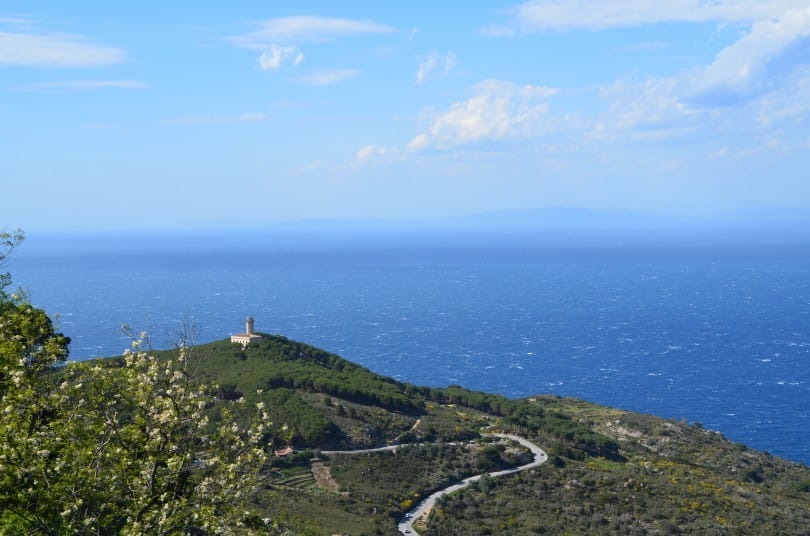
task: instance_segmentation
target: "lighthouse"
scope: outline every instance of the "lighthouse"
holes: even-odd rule
[[[232,335],[230,339],[232,343],[241,344],[244,348],[253,341],[261,339],[261,335],[255,333],[254,328],[254,317],[248,316],[245,321],[245,332],[233,335]]]

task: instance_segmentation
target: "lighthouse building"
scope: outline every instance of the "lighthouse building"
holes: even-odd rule
[[[230,339],[232,343],[236,343],[240,344],[244,347],[248,345],[249,343],[262,338],[261,335],[254,333],[254,319],[251,317],[247,317],[245,323],[245,333],[233,334]]]

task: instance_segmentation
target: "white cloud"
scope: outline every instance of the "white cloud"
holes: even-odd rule
[[[355,164],[359,166],[368,163],[374,159],[383,157],[387,157],[399,154],[399,149],[395,147],[387,147],[371,144],[373,145],[367,145],[358,150],[355,159]]]
[[[735,135],[743,128],[749,133],[803,121],[810,113],[810,6],[799,10],[789,11],[776,18],[755,22],[747,32],[733,44],[720,51],[710,65],[692,72],[685,72],[671,77],[637,82],[618,81],[601,89],[601,97],[610,103],[610,109],[598,118],[589,137],[619,140],[629,136],[638,139],[658,140],[690,134],[698,130]]]
[[[409,146],[413,149],[422,148],[429,144],[441,149],[470,143],[483,140],[495,140],[522,133],[547,112],[548,108],[545,104],[534,106],[518,106],[508,97],[482,94],[465,101],[453,104],[450,110],[435,117],[424,134],[414,139]]]
[[[293,80],[303,84],[321,86],[336,84],[345,80],[359,75],[361,71],[354,69],[326,69],[317,71],[295,79]]]
[[[454,103],[447,112],[426,114],[426,129],[409,142],[408,150],[414,153],[430,147],[442,150],[478,142],[534,136],[549,131],[551,127],[547,119],[549,107],[547,103],[537,101],[555,95],[559,90],[538,86],[520,86],[507,82],[496,80],[486,80],[473,87],[477,94],[467,100]]]
[[[810,6],[806,0],[670,0],[666,2],[651,2],[643,0],[530,0],[511,9],[512,20],[508,25],[489,29],[493,33],[508,33],[574,29],[594,30],[667,22],[738,24],[747,30],[732,44],[721,50],[708,66],[688,72],[677,73],[667,78],[631,83],[620,81],[602,91],[602,97],[611,102],[610,110],[599,117],[590,136],[617,136],[622,131],[633,131],[634,135],[657,138],[682,134],[696,128],[716,129],[755,117],[762,123],[806,117],[810,108],[810,95],[805,91],[810,80],[805,81],[810,63]],[[667,44],[654,41],[630,46],[626,50],[649,50],[659,48]],[[727,113],[720,113],[720,107],[735,107]]]
[[[442,75],[446,75],[456,66],[456,59],[453,51],[448,51],[443,57],[437,53],[432,51],[428,55],[419,65],[416,75],[416,80],[417,84],[422,84],[436,72],[441,72]]]
[[[601,98],[611,101],[610,109],[601,119],[596,127],[595,137],[605,137],[611,134],[621,136],[623,131],[634,130],[646,137],[659,137],[677,133],[690,125],[690,118],[697,112],[689,108],[678,96],[678,80],[674,78],[666,79],[651,79],[641,82],[617,81],[611,85],[600,89]]]
[[[436,53],[431,53],[424,61],[420,62],[416,75],[416,80],[418,84],[422,84],[426,80],[430,73],[436,69],[438,65],[438,58]]]
[[[781,123],[794,124],[800,124],[810,117],[810,65],[804,65],[789,75],[781,87],[755,100],[752,104],[753,111],[758,123],[767,128]]]
[[[290,16],[260,21],[257,30],[244,34],[227,38],[236,47],[262,52],[258,62],[263,70],[274,70],[280,68],[286,60],[295,65],[300,64],[304,57],[301,51],[296,45],[302,43],[318,43],[329,42],[341,37],[358,36],[372,34],[383,34],[396,32],[396,28],[368,20],[306,16]],[[336,69],[302,77],[299,82],[315,85],[328,85],[357,74],[357,71]]]
[[[749,32],[737,41],[720,52],[712,64],[705,68],[694,83],[694,99],[700,103],[726,105],[760,95],[774,88],[782,79],[799,65],[810,64],[810,6],[803,9],[789,11],[776,19],[759,21],[753,24]]]
[[[143,89],[149,86],[143,82],[131,80],[75,80],[72,81],[32,83],[21,87],[23,91],[44,92],[69,91],[84,91],[108,88],[129,89]]]
[[[395,32],[395,28],[369,20],[361,20],[307,16],[291,16],[266,20],[259,23],[259,28],[252,32],[230,38],[231,42],[240,47],[263,51],[273,44],[282,43],[324,42],[340,37],[370,34],[381,34]]]
[[[661,22],[749,22],[776,17],[788,10],[806,7],[806,0],[668,0],[664,2],[652,2],[648,0],[532,0],[512,8],[513,20],[506,25],[496,26],[485,29],[487,33],[499,34],[579,28],[596,30],[614,27],[628,27]]]
[[[227,116],[199,116],[172,118],[157,121],[158,124],[173,125],[191,125],[214,124],[234,123],[245,122],[258,122],[268,119],[267,115],[262,113],[244,113],[242,114]]]
[[[263,52],[259,59],[259,63],[262,70],[274,70],[279,68],[284,61],[289,61],[296,66],[300,64],[303,59],[303,54],[296,46],[280,46],[275,44],[271,44],[268,51]]]
[[[559,89],[546,86],[538,86],[528,85],[520,86],[511,82],[494,79],[486,79],[476,84],[474,88],[483,93],[498,94],[516,96],[529,99],[549,98],[560,93]]]
[[[781,87],[761,96],[738,102],[733,106],[707,106],[690,99],[691,81],[675,77],[642,81],[618,81],[601,89],[600,96],[610,106],[595,117],[592,123],[585,128],[584,139],[593,142],[616,142],[625,143],[629,140],[648,142],[660,142],[677,139],[705,139],[708,145],[719,139],[729,143],[728,147],[709,152],[706,158],[712,161],[730,157],[750,157],[759,153],[750,151],[740,152],[733,149],[741,140],[774,135],[785,136],[794,146],[807,129],[806,125],[810,117],[810,66],[803,66],[790,75]]]
[[[417,134],[407,145],[407,150],[410,152],[418,152],[427,148],[430,142],[430,139],[427,134]]]
[[[125,53],[122,49],[85,43],[84,37],[73,35],[0,32],[0,66],[52,67],[61,68],[69,68],[90,67],[120,63],[125,60]]]

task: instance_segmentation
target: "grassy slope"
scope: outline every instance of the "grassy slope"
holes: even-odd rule
[[[299,448],[361,448],[393,442],[444,441],[474,438],[484,428],[499,427],[533,438],[551,454],[551,463],[525,474],[485,483],[449,497],[434,513],[426,534],[486,534],[675,533],[679,531],[724,534],[805,534],[810,523],[810,491],[810,469],[728,441],[719,434],[677,422],[590,404],[579,400],[545,396],[516,401],[460,388],[434,389],[419,387],[382,377],[333,354],[277,336],[268,337],[244,350],[224,340],[196,348],[202,380],[215,382],[252,401],[265,400],[277,424],[287,423],[293,431],[292,443]],[[270,515],[288,518],[302,534],[395,534],[395,520],[410,503],[445,482],[478,471],[473,454],[424,448],[405,453],[333,458],[330,462],[333,475],[348,495],[318,489],[306,475],[309,460],[305,457],[276,470],[265,494],[256,499]]]

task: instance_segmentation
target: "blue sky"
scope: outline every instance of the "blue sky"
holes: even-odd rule
[[[240,228],[308,218],[433,218],[496,210],[565,206],[601,209],[628,209],[701,216],[747,209],[810,208],[810,8],[805,0],[674,0],[660,4],[643,0],[561,0],[464,2],[264,2],[6,2],[0,6],[0,181],[3,199],[0,225],[38,230]]]

